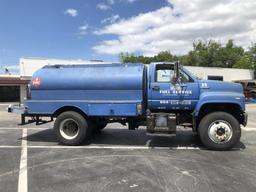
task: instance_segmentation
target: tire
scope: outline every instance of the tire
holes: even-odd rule
[[[57,118],[54,124],[54,130],[59,140],[62,144],[69,145],[79,145],[83,142],[85,141],[89,141],[89,139],[91,135],[91,131],[85,118],[80,114],[76,112],[72,111],[68,111],[60,114]]]
[[[199,125],[198,130],[199,136],[202,142],[208,149],[215,150],[228,150],[235,146],[239,141],[241,136],[241,129],[240,125],[238,121],[235,117],[228,113],[224,112],[212,112],[204,117],[201,121]]]

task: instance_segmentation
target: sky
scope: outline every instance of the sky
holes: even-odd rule
[[[192,43],[197,40],[205,40],[214,39],[224,44],[228,39],[233,39],[235,43],[246,48],[256,41],[256,0],[250,0],[140,0],[23,0],[0,0],[0,68],[4,66],[15,67],[19,62],[19,57],[42,57],[64,59],[83,59],[88,60],[97,59],[116,62],[120,52],[126,52],[151,56],[161,51],[167,50],[174,54],[182,55],[187,53],[192,47]]]

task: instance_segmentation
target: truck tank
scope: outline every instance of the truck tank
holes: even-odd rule
[[[88,113],[92,115],[95,113],[99,114],[97,110],[104,110],[109,107],[105,105],[126,104],[122,106],[127,108],[129,104],[142,104],[145,96],[146,86],[146,67],[142,64],[98,64],[92,65],[61,65],[47,66],[35,72],[30,83],[31,93],[31,100],[26,101],[28,108],[40,110],[42,112],[47,113],[51,113],[61,107],[60,104],[65,105],[73,105],[77,106]],[[118,110],[111,106],[112,110],[108,109],[100,115],[128,115],[126,114],[121,114],[123,109]],[[40,107],[41,102],[48,103],[51,109],[47,111],[42,111],[42,104]],[[120,110],[120,114],[116,112]],[[122,107],[121,105],[115,107]],[[129,113],[135,115],[135,113]]]

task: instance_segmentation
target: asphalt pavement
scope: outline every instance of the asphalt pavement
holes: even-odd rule
[[[74,147],[60,145],[52,129],[53,123],[43,124],[37,127],[34,123],[20,126],[20,116],[13,114],[5,113],[5,105],[0,105],[0,191],[9,192],[17,191],[22,192],[32,191],[57,192],[104,191],[108,192],[121,191],[188,191],[233,191],[256,191],[256,105],[251,104],[246,106],[249,114],[248,126],[242,129],[242,136],[241,141],[232,151],[214,151],[206,150],[197,137],[188,129],[180,128],[176,137],[157,137],[147,136],[143,126],[139,130],[129,131],[126,127],[119,124],[111,124],[100,133],[94,136],[90,145],[85,145]]]

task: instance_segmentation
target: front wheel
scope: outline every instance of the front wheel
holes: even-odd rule
[[[87,123],[86,119],[83,116],[76,112],[72,111],[66,111],[68,112],[64,112],[58,116],[54,124],[54,129],[57,136],[60,142],[67,145],[77,145],[81,144],[84,140],[88,140],[90,136],[90,128]]]
[[[241,136],[241,130],[240,125],[236,118],[231,115],[231,114],[224,112],[214,112],[205,116],[201,121],[199,125],[198,130],[199,135],[202,142],[207,148],[215,150],[226,150],[230,149],[236,145],[239,141]]]

